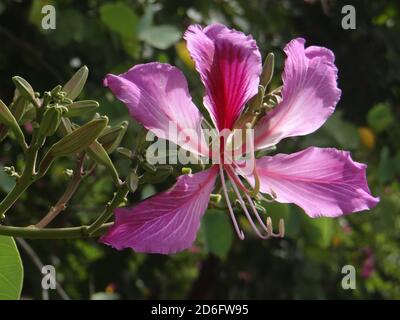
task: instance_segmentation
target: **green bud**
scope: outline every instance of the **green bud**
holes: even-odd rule
[[[188,167],[183,167],[181,170],[182,174],[190,174],[192,173],[192,169]]]
[[[274,55],[273,53],[269,53],[266,57],[265,61],[264,62],[262,73],[260,77],[260,85],[261,85],[265,88],[267,87],[272,79],[274,72]]]
[[[27,105],[28,104],[26,99],[20,95],[18,95],[11,104],[10,106],[10,110],[14,116],[19,124],[25,112]]]
[[[112,176],[114,183],[118,186],[120,183],[118,172],[117,172],[115,167],[112,162],[107,152],[104,148],[99,142],[95,140],[92,143],[87,150],[87,153],[89,156],[91,158],[99,164],[105,166],[110,172]]]
[[[56,95],[60,94],[61,90],[62,90],[62,86],[60,85],[58,85],[51,90],[51,95]]]
[[[132,160],[133,155],[132,151],[126,148],[122,147],[118,147],[116,150],[117,152],[125,157],[130,160]]]
[[[55,144],[53,145],[49,151],[52,155],[56,157],[60,156],[64,156],[80,152],[89,147],[93,142],[101,133],[108,124],[108,118],[104,116],[97,119],[91,121],[82,126],[68,134]]]
[[[27,103],[26,99],[20,95],[19,91],[16,88],[13,100],[14,101],[10,104],[9,109],[18,123],[21,125],[20,120],[23,114],[25,107]],[[9,130],[10,129],[6,126],[2,124],[0,124],[0,142],[4,140],[8,134]]]
[[[7,127],[4,125],[0,123],[0,142],[1,142],[7,137],[8,131],[8,127]]]
[[[140,166],[147,172],[151,173],[155,173],[157,170],[156,166],[153,165],[149,163],[140,155],[137,156],[137,157],[140,163]]]
[[[82,90],[86,82],[88,75],[89,69],[85,66],[83,66],[74,74],[70,80],[66,83],[62,89],[62,91],[66,93],[66,97],[72,100],[74,100],[78,97]]]
[[[122,122],[122,123],[114,127],[106,128],[100,136],[98,140],[103,146],[106,150],[108,154],[112,153],[120,144],[127,130],[128,124],[127,120]]]
[[[137,190],[139,183],[139,178],[137,174],[134,170],[131,169],[128,175],[127,180],[126,182],[131,193],[133,193]]]
[[[220,203],[220,202],[222,198],[221,194],[211,194],[210,197],[210,201],[211,201],[217,204]]]
[[[66,106],[68,110],[64,116],[67,117],[75,117],[95,110],[99,107],[99,103],[97,101],[91,100],[84,100],[82,101],[74,102]]]
[[[20,124],[23,124],[27,122],[32,122],[35,118],[36,120],[36,108],[30,103],[29,102],[24,113],[22,117],[19,121]]]
[[[61,136],[65,136],[73,131],[72,128],[72,124],[69,118],[62,117],[61,120],[60,125],[58,131],[58,132]]]
[[[27,144],[26,144],[24,135],[20,127],[17,122],[17,121],[9,109],[3,102],[0,98],[0,123],[10,128],[13,132],[17,141],[18,141],[25,151],[27,148]]]
[[[62,109],[56,106],[52,106],[54,107],[47,108],[47,109],[44,113],[42,120],[40,124],[39,132],[44,136],[50,136],[54,134],[60,125],[62,113]]]
[[[56,157],[65,156],[81,152],[89,147],[101,133],[107,125],[108,121],[108,117],[100,117],[89,122],[75,130],[69,133],[51,147],[46,154],[42,160],[39,165],[39,177],[45,174],[53,161]],[[66,131],[69,130],[65,127]]]
[[[146,183],[155,184],[160,183],[166,180],[173,172],[173,167],[169,165],[161,165],[156,168],[156,172],[155,173],[149,172],[144,173],[140,180],[140,184],[148,184]]]
[[[21,77],[15,75],[12,79],[17,89],[24,98],[31,102],[37,107],[39,107],[39,103],[37,99],[34,91],[32,87],[26,80]]]
[[[261,108],[265,93],[265,89],[264,87],[260,85],[259,88],[257,95],[254,96],[249,102],[249,108],[250,112],[258,110]],[[240,119],[246,118],[247,115],[244,114]],[[251,114],[250,116],[252,116]]]

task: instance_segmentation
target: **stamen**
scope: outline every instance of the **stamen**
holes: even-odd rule
[[[271,236],[275,237],[279,237],[283,238],[285,233],[284,224],[284,220],[282,219],[280,219],[279,224],[279,233],[274,233],[273,230],[272,221],[270,217],[267,217],[267,227],[270,231]]]
[[[280,219],[279,224],[279,233],[277,234],[273,232],[272,223],[272,221],[270,217],[269,218],[268,216],[266,221],[267,225],[265,225],[262,219],[259,214],[257,209],[252,199],[249,195],[246,194],[246,197],[252,209],[255,216],[262,227],[268,234],[270,236],[283,238],[285,233],[284,223],[284,219]]]
[[[245,203],[244,202],[242,197],[233,179],[231,179],[231,180],[232,186],[238,198],[238,200],[245,213],[246,216],[251,226],[255,232],[260,238],[265,239],[269,238],[270,236],[269,234],[265,235],[262,234],[254,223],[250,214],[249,213]],[[228,172],[228,176],[231,178],[231,176]],[[246,196],[248,196],[247,194],[246,192]]]
[[[249,195],[246,194],[246,197],[254,214],[256,217],[256,218],[262,227],[265,231],[269,232],[269,230],[267,226],[264,223],[258,212],[258,211],[252,199]]]
[[[245,146],[249,148],[248,152],[246,153],[250,155],[250,159],[252,166],[252,173],[254,177],[254,182],[255,180],[254,186],[250,190],[244,186],[244,185],[233,171],[234,171],[230,166],[226,166],[231,170],[230,175],[243,192],[248,194],[252,197],[256,197],[260,191],[260,181],[256,166],[254,142],[253,132],[250,123],[246,123],[246,132],[250,132],[247,130],[251,130],[250,135],[246,134]],[[243,172],[242,167],[246,167],[246,164],[241,164],[236,161],[230,161],[229,163],[234,166],[236,170],[240,175],[244,176],[248,175]],[[230,160],[232,160],[229,153],[224,156]]]
[[[227,205],[231,216],[232,221],[234,225],[235,230],[239,238],[242,240],[245,238],[243,231],[241,230],[236,220],[232,207],[229,197],[226,185],[222,164],[220,164],[219,167],[220,171],[220,175],[221,179],[222,187]]]
[[[239,178],[234,172],[234,170],[230,167],[232,166],[226,166],[225,168],[227,171],[229,175],[235,182],[244,193],[249,194],[252,192],[246,188],[246,187]]]

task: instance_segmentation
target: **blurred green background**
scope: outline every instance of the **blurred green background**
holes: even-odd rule
[[[101,85],[104,74],[123,71],[135,64],[151,61],[168,62],[181,68],[189,80],[191,91],[198,106],[202,101],[203,88],[182,42],[183,31],[192,23],[206,24],[217,21],[253,35],[263,55],[271,51],[275,53],[277,64],[273,85],[278,87],[284,60],[283,46],[294,37],[303,36],[309,45],[326,46],[334,51],[339,72],[339,86],[343,92],[335,114],[319,131],[306,137],[286,140],[278,146],[278,152],[294,152],[311,145],[330,146],[351,151],[354,160],[368,164],[368,179],[373,195],[382,197],[380,204],[373,210],[337,219],[310,219],[296,206],[273,204],[266,208],[275,221],[284,216],[288,232],[286,238],[261,241],[249,231],[245,242],[236,239],[225,213],[207,213],[195,245],[191,250],[171,256],[137,254],[130,250],[116,251],[93,240],[27,241],[44,263],[56,266],[58,281],[71,299],[106,298],[165,298],[293,298],[300,299],[365,298],[369,299],[400,298],[400,125],[400,3],[396,1],[327,1],[219,0],[155,1],[44,0],[24,1],[2,0],[0,6],[0,96],[3,101],[10,103],[14,90],[11,77],[17,74],[27,79],[37,91],[44,91],[66,81],[82,64],[90,68],[89,81],[80,99],[97,99],[101,104],[100,112],[109,115],[113,124],[127,118],[126,109]],[[73,164],[64,159],[57,162],[45,179],[35,184],[13,208],[6,224],[25,225],[37,222],[57,200],[64,190],[67,180],[64,170]],[[107,173],[100,169],[83,183],[66,211],[51,226],[69,226],[92,222],[113,193],[113,185]],[[41,274],[24,251],[20,249],[25,268],[23,298],[42,299]],[[23,164],[23,157],[14,141],[4,140],[0,146],[0,165]],[[56,6],[57,30],[42,30],[41,25],[41,9],[46,3]],[[145,184],[129,199],[133,203],[169,186],[174,178],[159,184]],[[341,7],[350,3],[356,7],[356,30],[343,30]],[[357,289],[342,290],[343,265],[353,265],[357,272]],[[130,119],[130,127],[122,146],[133,148],[138,126]],[[0,193],[3,198],[13,184],[12,179],[0,171]],[[126,172],[129,164],[114,154],[114,159],[120,172]],[[56,291],[50,291],[50,298],[61,298]]]

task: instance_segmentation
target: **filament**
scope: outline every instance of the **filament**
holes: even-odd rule
[[[229,197],[226,185],[222,164],[219,164],[220,175],[221,179],[222,188],[224,193],[225,198],[229,211],[232,221],[234,225],[235,230],[239,238],[242,240],[245,238],[243,231],[240,228],[236,220]]]
[[[267,232],[267,235],[263,235],[259,230],[252,219],[251,215],[250,215],[241,195],[233,179],[231,179],[232,186],[238,198],[240,204],[243,209],[248,220],[251,226],[258,236],[263,239],[266,239],[270,237],[270,236]],[[231,176],[228,172],[229,177],[231,177]],[[265,230],[268,232],[268,231],[266,228]],[[246,194],[248,197],[247,193]]]

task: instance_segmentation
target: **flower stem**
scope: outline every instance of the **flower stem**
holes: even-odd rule
[[[109,202],[101,215],[88,227],[87,232],[89,236],[91,236],[95,233],[96,233],[99,228],[110,219],[113,214],[113,212],[124,200],[128,193],[129,192],[127,183],[122,183],[119,187],[113,198],[111,202]]]
[[[16,227],[0,225],[0,235],[19,237],[27,239],[75,239],[80,238],[95,237],[104,234],[107,230],[113,223],[107,223],[100,226],[96,231],[89,234],[88,231],[88,226],[84,226],[64,228],[50,228],[40,229],[33,226],[27,227]]]
[[[72,178],[69,183],[64,193],[61,197],[57,202],[49,211],[35,226],[38,228],[43,228],[45,227],[58,216],[59,213],[66,209],[67,204],[70,200],[77,190],[81,182],[85,175],[83,171],[84,153],[78,156],[77,164],[74,170]]]
[[[38,134],[37,130],[35,130],[32,137],[32,141],[27,151],[25,162],[25,167],[23,172],[21,176],[17,181],[14,187],[6,197],[1,201],[0,206],[0,217],[4,216],[5,214],[11,207],[20,197],[24,192],[35,180],[35,172],[36,162],[38,151],[42,145],[44,141],[45,137]]]

